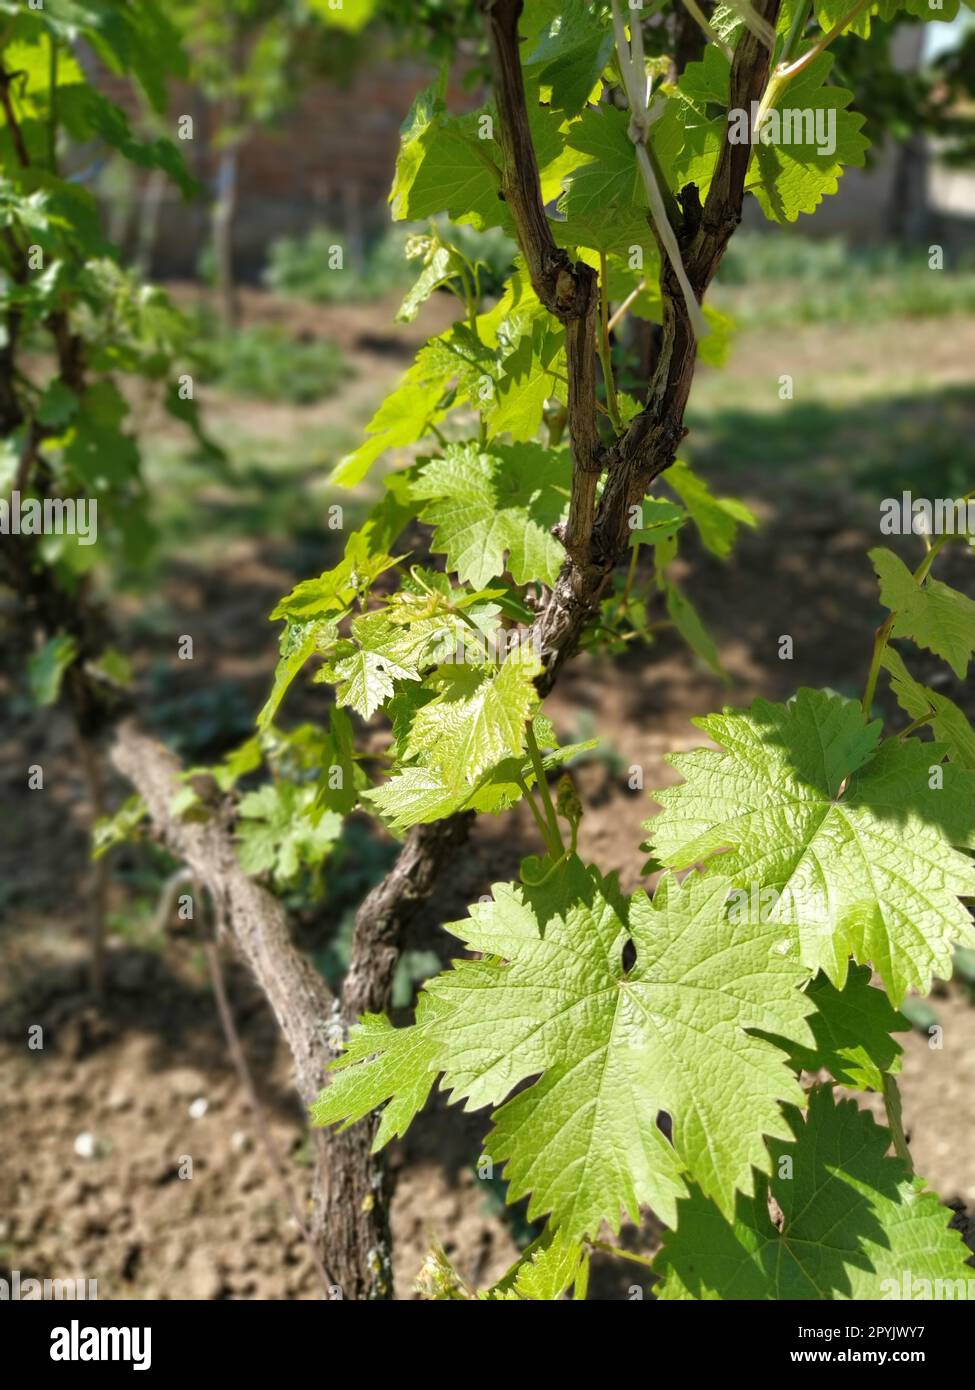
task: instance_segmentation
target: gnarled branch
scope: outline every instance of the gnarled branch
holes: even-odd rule
[[[482,7],[487,20],[494,82],[500,117],[498,137],[502,158],[502,195],[515,223],[517,239],[534,288],[542,304],[566,326],[569,436],[573,460],[573,478],[570,511],[563,539],[568,554],[584,563],[591,530],[597,483],[604,451],[597,429],[595,332],[598,306],[597,274],[583,262],[573,264],[567,252],[556,244],[542,201],[539,171],[532,138],[519,53],[518,21],[523,8],[522,0],[483,0]]]
[[[363,903],[360,914],[370,905],[365,925],[357,930],[345,1001],[337,999],[307,957],[294,945],[281,901],[244,872],[238,860],[230,828],[229,808],[221,804],[211,807],[207,820],[184,820],[170,814],[172,798],[181,785],[179,763],[164,746],[126,722],[119,729],[112,752],[113,765],[137,788],[147,805],[155,837],[208,889],[218,916],[270,1004],[292,1056],[298,1094],[307,1107],[317,1099],[345,1032],[341,1019],[352,1020],[362,1009],[387,1007],[395,960],[383,955],[383,946],[424,898],[408,890],[412,879],[429,892],[428,867],[422,842]],[[392,1296],[388,1174],[381,1156],[370,1153],[375,1126],[368,1122],[342,1133],[313,1130],[315,1163],[310,1233],[319,1246],[321,1260],[347,1299],[386,1299]],[[458,826],[436,826],[438,838],[457,838]],[[391,894],[397,894],[397,905],[384,903]]]

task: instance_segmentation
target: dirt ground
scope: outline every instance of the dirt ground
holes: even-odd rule
[[[0,853],[0,1274],[97,1278],[100,1298],[297,1298],[317,1295],[315,1276],[228,1057],[201,951],[189,939],[155,933],[133,904],[159,886],[135,849],[115,853],[110,901],[121,927],[110,943],[108,1000],[96,1007],[86,989],[85,909],[91,881],[85,826],[90,809],[69,724],[61,714],[40,716],[12,694],[7,670],[0,762],[7,819]],[[608,665],[581,656],[568,668],[548,706],[563,739],[599,733],[605,750],[576,773],[585,808],[579,850],[634,888],[640,881],[642,825],[652,810],[646,792],[629,789],[630,771],[639,766],[646,790],[675,780],[663,755],[700,742],[691,717],[759,694],[783,699],[801,684],[827,685],[850,694],[861,688],[878,611],[865,550],[877,542],[874,515],[843,478],[744,468],[711,479],[749,500],[765,524],[744,537],[730,569],[691,546],[683,580],[716,637],[732,682],[725,687],[669,635]],[[295,578],[314,571],[291,548],[243,536],[227,547],[219,565],[172,564],[155,599],[166,607],[169,631],[196,633],[199,659],[153,686],[161,705],[176,683],[203,747],[233,746],[263,700],[277,653],[266,613]],[[475,1173],[487,1117],[451,1111],[435,1101],[391,1157],[398,1182],[393,1212],[398,1297],[407,1299],[431,1238],[440,1240],[468,1280],[483,1284],[504,1271],[526,1237],[523,1213],[503,1211],[498,1191]],[[940,1050],[918,1032],[905,1035],[904,1111],[917,1168],[946,1201],[975,1217],[975,1010],[958,985],[948,985],[931,1001],[944,1034]],[[527,813],[484,821],[412,929],[407,946],[449,960],[455,943],[440,929],[539,845]],[[228,961],[233,1006],[268,1124],[302,1201],[307,1193],[306,1133],[274,1022],[247,974]],[[402,369],[408,336],[390,348],[388,305],[369,307],[345,346],[357,361],[359,404],[378,398]],[[331,899],[299,914],[295,930],[312,950],[324,949],[339,930],[344,903]],[[605,1261],[595,1271],[592,1296],[613,1299],[649,1282],[636,1265]],[[158,632],[135,623],[127,647],[144,684],[160,662]],[[814,328],[790,336],[790,352],[825,371],[823,339]],[[295,694],[289,717],[315,717],[323,692],[310,685]],[[262,412],[254,425],[272,433],[294,424],[294,410]],[[656,1237],[651,1224],[622,1234],[632,1249],[652,1250]],[[919,369],[945,331],[911,336]],[[23,791],[26,763],[45,767],[44,795]],[[971,566],[962,559],[942,577],[971,590]],[[855,372],[861,345],[853,341],[832,371]],[[795,659],[778,660],[779,636],[795,636]],[[312,410],[311,424],[350,404],[345,400]],[[43,1028],[43,1048],[27,1046],[35,1026]],[[276,312],[256,296],[250,314]],[[944,691],[965,704],[965,693],[949,683]],[[975,348],[975,326],[960,330]]]

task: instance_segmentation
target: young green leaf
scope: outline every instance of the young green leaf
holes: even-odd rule
[[[318,868],[341,834],[342,816],[330,811],[314,813],[315,788],[278,780],[244,796],[239,805],[238,856],[245,871],[254,875],[269,871],[278,885],[283,887],[293,883],[301,867]]]
[[[723,560],[731,554],[740,525],[756,528],[758,524],[757,516],[743,503],[736,498],[716,497],[701,478],[685,463],[678,459],[663,476],[666,482],[680,498],[698,529],[704,547]]]
[[[621,212],[626,216],[634,207],[646,216],[646,198],[628,133],[629,113],[603,104],[598,109],[588,108],[570,127],[566,139],[569,147],[583,157],[565,181],[565,192],[559,206],[567,220],[588,219],[592,224],[605,227]]]
[[[433,1085],[440,1047],[436,1026],[446,1007],[424,990],[418,1000],[414,1025],[396,1029],[384,1015],[366,1014],[350,1032],[344,1051],[330,1069],[330,1083],[311,1108],[312,1123],[323,1126],[340,1122],[343,1130],[381,1105],[383,1109],[373,1146],[374,1152],[406,1131],[427,1100]]]
[[[473,785],[484,771],[509,757],[520,757],[526,746],[526,723],[536,712],[540,700],[533,682],[541,671],[541,663],[528,644],[514,648],[499,667],[488,669],[466,664],[443,665],[426,683],[438,692],[434,699],[418,708],[412,720],[404,752],[406,759],[420,758],[426,766],[438,770],[451,790]]]
[[[406,296],[396,315],[396,321],[407,323],[414,321],[420,308],[437,289],[463,278],[466,268],[464,259],[453,247],[440,241],[439,237],[435,235],[414,237],[407,242],[406,255],[411,258],[423,255],[422,266],[417,279]]]
[[[667,611],[676,628],[693,652],[718,675],[726,678],[714,640],[703,624],[695,608],[675,583],[668,582],[666,589]]]
[[[446,555],[448,565],[462,581],[481,588],[508,569],[519,585],[538,580],[552,586],[564,559],[564,549],[550,532],[565,510],[571,469],[567,452],[547,450],[538,445],[494,446],[490,452],[481,452],[476,444],[448,445],[443,455],[425,464],[410,488],[411,497],[425,504],[419,518],[435,526],[432,550]]]
[[[931,716],[928,722],[936,740],[946,746],[949,757],[970,771],[975,771],[975,730],[962,710],[951,699],[913,680],[898,650],[888,645],[882,657],[882,665],[890,674],[891,688],[900,707],[914,720]]]
[[[472,225],[482,231],[497,225],[511,231],[513,224],[504,200],[499,197],[501,153],[494,131],[499,116],[492,105],[457,116],[448,115],[440,92],[433,86],[419,93],[403,126],[400,149],[389,199],[394,220],[418,221],[445,211],[454,222]],[[556,195],[562,175],[574,160],[566,159],[561,131],[563,114],[539,103],[537,85],[528,74],[526,82],[529,117],[544,203]]]
[[[567,1289],[586,1276],[588,1252],[581,1244],[573,1240],[561,1229],[546,1230],[538,1245],[533,1244],[519,1263],[490,1293],[495,1297],[535,1301],[551,1301],[560,1299]]]
[[[660,166],[665,172],[675,195],[690,182],[696,184],[702,201],[707,194],[721,146],[729,137],[728,111],[730,82],[730,65],[727,57],[715,45],[707,45],[702,60],[687,64],[676,88],[669,97],[660,118],[651,129],[651,142]]]
[[[479,139],[479,132],[489,128],[478,119],[490,113],[477,111],[458,117],[448,115],[439,93],[431,87],[417,95],[402,130],[402,140],[390,197],[393,219],[418,221],[444,211],[456,222],[470,222],[481,229],[506,223],[504,208],[497,195],[500,175],[493,139]]]
[[[630,531],[629,545],[649,544],[653,545],[675,534],[687,519],[688,514],[684,508],[665,499],[653,497],[646,497],[641,506],[643,525]]]
[[[418,441],[447,414],[450,406],[444,402],[448,387],[465,365],[462,355],[451,353],[448,333],[430,341],[420,350],[414,363],[393,391],[387,395],[366,427],[366,439],[350,454],[344,456],[331,472],[329,482],[346,487],[353,487],[363,480],[376,460],[388,449],[405,447]]]
[[[364,793],[362,798],[373,805],[394,831],[402,832],[417,824],[429,823],[461,810],[472,810],[482,814],[497,815],[517,804],[523,795],[523,788],[535,786],[536,776],[531,760],[525,756],[504,758],[484,774],[472,787],[458,783],[436,767],[423,764],[401,767],[382,785]],[[596,739],[557,748],[544,754],[542,760],[544,771],[549,772],[596,745]],[[537,740],[544,747],[541,728],[545,717],[537,715],[533,721]],[[387,709],[390,714],[401,697],[397,696]],[[393,724],[397,739],[401,737]]]
[[[315,619],[301,622],[288,622],[283,630],[280,641],[280,656],[276,666],[271,693],[257,717],[258,729],[265,730],[270,726],[289,687],[310,658],[317,652],[323,652],[337,637],[337,626],[333,619]]]
[[[340,641],[334,646],[332,658],[322,670],[321,677],[336,686],[336,702],[338,706],[349,705],[366,720],[393,695],[395,679],[419,679],[419,674],[415,669],[404,666],[383,650],[360,646],[351,641]]]
[[[28,685],[33,703],[39,707],[53,704],[59,695],[65,671],[72,665],[78,654],[77,641],[69,634],[60,634],[51,638],[37,651],[31,655],[27,664]]]
[[[492,393],[484,412],[487,425],[492,436],[507,433],[516,441],[534,439],[541,424],[546,400],[563,389],[557,382],[557,373],[564,374],[564,332],[554,328],[545,319],[539,318],[532,324],[530,332],[523,334],[514,350],[503,357],[493,382]]]
[[[815,0],[814,11],[818,23],[825,33],[833,30],[852,14],[855,18],[842,28],[841,32],[868,39],[872,31],[872,18],[878,18],[888,23],[896,20],[901,10],[920,20],[934,22],[951,22],[958,16],[961,0],[939,0],[938,6],[933,6],[930,0],[878,0],[859,13],[847,0]]]
[[[878,547],[870,551],[869,555],[880,582],[881,601],[895,616],[890,636],[909,638],[944,659],[959,678],[964,678],[975,646],[975,602],[947,585],[929,576],[920,584],[904,563],[889,549]]]

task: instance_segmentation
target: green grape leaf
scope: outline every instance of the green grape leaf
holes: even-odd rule
[[[695,183],[703,202],[710,185],[719,152],[729,133],[727,113],[730,85],[730,65],[726,56],[715,45],[707,45],[702,60],[687,64],[675,91],[667,99],[662,115],[651,129],[651,143],[660,166],[667,176],[673,191],[677,194],[686,184]]]
[[[486,133],[492,126],[480,120],[487,112],[472,112],[459,118],[447,115],[440,93],[432,87],[418,93],[402,130],[401,144],[389,200],[394,220],[418,221],[444,211],[455,222],[472,222],[481,229],[504,223],[503,205],[498,198],[500,172],[497,161],[498,150],[492,138],[479,139],[479,130]]]
[[[270,615],[271,621],[283,618],[292,623],[301,623],[313,618],[332,617],[336,622],[346,612],[355,598],[356,588],[351,577],[351,567],[343,561],[338,565],[316,577],[301,581],[285,596],[279,601]]]
[[[280,656],[277,663],[271,692],[256,720],[259,729],[265,730],[270,726],[289,687],[312,655],[325,649],[337,637],[337,625],[332,619],[297,622],[289,621],[283,630],[280,641]]]
[[[666,582],[666,601],[668,613],[677,630],[694,653],[702,660],[719,676],[726,677],[715,642],[705,627],[692,603],[673,582]]]
[[[73,474],[94,496],[103,497],[107,483],[120,486],[127,483],[137,475],[139,468],[139,453],[134,441],[120,431],[118,419],[102,420],[93,412],[92,390],[85,394],[84,411],[77,416],[71,428],[62,456]]]
[[[542,88],[550,88],[550,106],[573,115],[591,99],[598,100],[597,84],[613,50],[613,33],[604,15],[583,0],[566,0],[558,5],[558,13],[546,21],[536,41],[522,61],[525,67],[538,67],[537,80]]]
[[[756,528],[759,520],[746,505],[737,499],[714,496],[704,481],[685,463],[678,460],[666,471],[665,480],[681,500],[696,525],[705,548],[723,560],[732,553],[740,525]]]
[[[418,824],[426,824],[449,816],[460,810],[470,798],[470,789],[450,785],[442,772],[436,768],[420,765],[403,767],[383,784],[364,793],[364,798],[395,832],[403,832]]]
[[[462,580],[480,588],[508,569],[518,585],[538,580],[553,585],[566,555],[563,548],[550,532],[564,514],[571,471],[568,453],[526,443],[509,446],[495,446],[485,453],[474,444],[448,444],[442,456],[425,464],[410,488],[411,497],[424,503],[419,519],[435,526],[432,550],[446,555],[448,566]]]
[[[423,263],[418,277],[404,299],[396,315],[396,321],[407,323],[414,321],[421,307],[435,291],[459,277],[463,278],[466,268],[465,260],[452,246],[442,243],[437,235],[412,238],[407,242],[406,255],[412,259],[423,254]]]
[[[92,831],[92,860],[97,862],[113,848],[122,843],[131,843],[138,838],[143,823],[147,820],[149,813],[146,804],[138,794],[133,794],[126,799],[113,815],[100,818],[95,822]]]
[[[723,366],[727,361],[733,336],[737,328],[736,321],[729,315],[706,303],[703,307],[704,316],[709,326],[709,335],[699,343],[698,352],[700,361],[711,366]]]
[[[413,668],[404,666],[383,650],[357,646],[355,642],[344,640],[335,645],[331,659],[320,673],[322,678],[335,685],[336,702],[338,706],[349,705],[366,720],[394,694],[394,679],[419,679],[419,673]]]
[[[375,462],[387,449],[404,447],[414,443],[427,433],[431,425],[438,423],[448,411],[440,404],[453,374],[440,361],[434,363],[428,344],[418,355],[416,361],[393,391],[386,396],[366,428],[366,439],[351,453],[339,460],[329,476],[330,483],[353,488],[366,476]]]
[[[483,627],[490,627],[497,609],[494,605],[485,605],[471,621],[477,628],[477,632],[465,627],[459,603],[456,611],[448,608],[445,602],[400,591],[382,608],[356,619],[352,625],[352,636],[360,646],[393,664],[395,678],[419,681],[422,669],[455,659],[462,644],[468,636],[473,644],[481,639]]]
[[[921,20],[931,22],[952,22],[957,18],[960,8],[960,0],[936,0],[936,4],[930,0],[879,0],[875,11],[881,19],[890,22],[896,20],[899,12],[903,11]],[[973,8],[971,0],[964,0],[969,9]]]
[[[126,656],[115,648],[110,647],[104,649],[86,662],[86,670],[97,679],[120,690],[131,688],[133,681],[132,663]]]
[[[816,21],[825,33],[832,31],[836,25],[847,19],[853,8],[843,0],[814,0],[813,9]],[[876,12],[877,6],[871,5],[854,19],[842,32],[856,35],[863,38],[869,37],[871,30],[871,15]]]
[[[975,930],[959,897],[975,897],[975,867],[952,846],[968,842],[972,824],[971,775],[951,763],[940,768],[941,789],[930,786],[930,767],[942,760],[945,750],[936,744],[889,740],[878,746],[880,723],[866,724],[858,704],[827,692],[802,689],[786,706],[756,699],[749,712],[731,710],[694,721],[718,746],[669,757],[686,781],[654,795],[664,808],[647,826],[654,851],[663,864],[685,868],[724,850],[714,864],[739,887],[771,887],[778,896],[771,916],[797,934],[801,958],[811,970],[822,969],[840,990],[846,981],[849,956],[875,967],[896,1007],[910,987],[927,993],[933,974],[950,978],[952,942],[975,944]]]
[[[457,924],[470,947],[512,959],[510,966],[492,966],[485,979],[443,976],[430,987],[459,1004],[452,1023],[461,1055],[447,1067],[443,1086],[472,1105],[497,1099],[523,1078],[545,1068],[543,1078],[498,1110],[485,1151],[504,1164],[511,1202],[532,1191],[529,1218],[551,1209],[553,1221],[575,1236],[594,1232],[603,1218],[616,1230],[621,1207],[637,1220],[637,1204],[648,1203],[664,1220],[672,1213],[683,1167],[730,1210],[736,1186],[751,1190],[752,1167],[766,1164],[760,1134],[783,1133],[777,1101],[790,1093],[779,1052],[744,1030],[763,1027],[760,1013],[784,1021],[788,1036],[806,1037],[801,971],[780,952],[780,930],[749,922],[728,929],[723,914],[728,884],[717,880],[663,881],[652,903],[638,892],[627,907],[615,899],[615,885],[590,871],[591,885],[569,883],[570,897],[525,889],[523,906],[514,897],[471,910],[472,923]],[[660,1109],[673,1119],[673,1151],[662,1151],[655,1120]],[[627,930],[636,951],[636,963],[625,972],[619,952]],[[726,1102],[731,1093],[750,1120],[742,1127]],[[553,998],[551,980],[561,981]]]
[[[356,617],[351,624],[351,636],[335,642],[324,665],[314,679],[336,684],[337,703],[350,705],[366,719],[394,695],[394,681],[420,681],[423,668],[442,662],[481,660],[489,652],[498,622],[498,606],[485,600],[489,591],[472,594],[452,590],[446,576],[431,576],[443,585],[417,593],[407,589],[396,594],[382,607]]]
[[[437,768],[423,765],[401,767],[382,785],[364,793],[363,799],[372,804],[395,832],[402,832],[417,824],[429,823],[462,810],[473,810],[480,814],[497,815],[515,805],[523,796],[523,785],[534,786],[536,778],[531,759],[513,757],[503,759],[477,782],[473,789],[465,785],[459,786]],[[556,749],[543,755],[542,761],[545,771],[550,771],[597,745],[597,740],[587,740]],[[534,721],[536,740],[543,745],[541,729],[543,717],[538,715]]]
[[[565,368],[559,357],[563,350],[564,334],[561,329],[553,329],[549,321],[541,317],[532,324],[531,332],[523,334],[515,349],[504,357],[498,375],[494,378],[492,395],[484,413],[491,436],[507,432],[517,441],[534,439],[542,420],[546,400],[558,390],[554,373]]]
[[[51,52],[49,35],[38,35],[35,41],[13,40],[5,45],[5,64],[9,72],[17,74],[16,109],[22,130],[33,121],[44,122],[49,118],[51,95]],[[59,49],[54,88],[60,118],[70,129],[70,110],[73,100],[90,90],[84,72],[71,51],[63,46]]]
[[[39,403],[36,417],[38,422],[48,428],[63,428],[77,413],[80,402],[76,393],[58,379],[54,379],[47,386]]]
[[[340,0],[339,5],[333,0],[308,0],[309,7],[323,23],[354,33],[362,29],[373,16],[377,0]]]
[[[843,28],[842,32],[866,39],[870,37],[872,30],[872,17],[876,16],[887,22],[895,21],[902,10],[924,21],[952,22],[957,16],[960,8],[960,0],[938,0],[934,7],[931,0],[880,0],[855,17],[852,23]],[[845,0],[815,0],[814,11],[818,23],[825,32],[829,32],[849,16],[853,7]]]
[[[781,927],[748,921],[731,925],[724,914],[728,884],[716,878],[662,882],[652,904],[641,891],[628,904],[614,883],[572,856],[562,871],[533,886],[494,885],[492,902],[472,906],[469,918],[448,928],[486,958],[461,962],[424,986],[441,1011],[424,1015],[415,1042],[402,1041],[398,1057],[411,1047],[421,1059],[417,1068],[397,1078],[377,1051],[357,1042],[358,1078],[348,1068],[325,1093],[317,1118],[325,1122],[354,1118],[393,1096],[397,1125],[425,1099],[418,1070],[428,1088],[436,1071],[443,1071],[442,1087],[471,1108],[497,1103],[532,1075],[542,1077],[499,1109],[485,1152],[505,1165],[511,1202],[530,1192],[529,1220],[548,1212],[569,1239],[595,1232],[604,1218],[618,1231],[622,1208],[635,1220],[644,1202],[672,1222],[685,1168],[731,1214],[736,1187],[752,1191],[753,1169],[769,1167],[761,1134],[788,1136],[778,1102],[803,1099],[779,1049],[748,1031],[757,1028],[807,1042],[805,973],[781,949]],[[673,1144],[668,1144],[655,1122],[661,1109],[673,1117]],[[628,939],[635,949],[635,964],[625,966],[623,948]]]
[[[319,1126],[340,1123],[343,1130],[383,1104],[373,1148],[378,1150],[395,1137],[403,1135],[425,1103],[433,1085],[440,1045],[435,1026],[446,1008],[424,989],[418,997],[415,1021],[410,1027],[395,1028],[385,1015],[365,1014],[351,1030],[343,1053],[331,1066],[329,1084],[309,1110],[314,1124]]]
[[[514,229],[509,211],[499,195],[501,152],[494,133],[499,116],[492,105],[457,116],[447,114],[440,90],[432,86],[419,93],[401,130],[401,143],[389,199],[394,220],[419,221],[444,211],[457,224],[471,224],[481,231],[493,226]],[[561,133],[562,114],[538,103],[538,87],[530,78],[526,81],[528,110],[544,203],[557,193],[564,170],[574,161],[565,154]]]
[[[571,125],[565,138],[569,148],[585,157],[567,177],[560,209],[567,219],[587,218],[591,224],[606,226],[621,210],[646,209],[646,198],[628,131],[630,113],[603,105],[597,109],[589,108]]]
[[[415,509],[399,495],[401,490],[388,484],[386,493],[360,528],[349,535],[340,564],[314,578],[302,581],[280,600],[270,615],[272,621],[281,618],[291,621],[330,617],[337,623],[357,597],[366,593],[377,578],[405,557],[388,554],[389,548],[414,514]]]
[[[973,1283],[962,1236],[948,1226],[951,1214],[897,1158],[885,1156],[892,1137],[851,1099],[836,1101],[828,1085],[812,1090],[807,1119],[790,1107],[787,1117],[794,1136],[791,1142],[770,1142],[774,1172],[769,1184],[762,1178],[754,1197],[740,1196],[733,1222],[697,1190],[680,1204],[677,1229],[666,1234],[654,1268],[662,1277],[654,1292],[660,1299],[801,1300],[854,1300],[950,1297],[971,1298]],[[781,1214],[781,1227],[773,1222],[766,1199],[769,1188]]]
[[[103,140],[131,163],[145,169],[158,169],[166,173],[179,188],[185,199],[189,199],[201,192],[201,186],[190,172],[177,145],[167,138],[159,137],[150,142],[138,140],[133,136],[126,113],[92,88],[85,88],[81,108],[82,118],[92,134]]]
[[[558,1301],[568,1288],[587,1277],[588,1252],[579,1242],[572,1240],[562,1229],[546,1230],[541,1241],[527,1250],[523,1259],[490,1291],[492,1295],[512,1299],[535,1301]]]
[[[930,715],[929,723],[936,740],[946,746],[948,757],[970,771],[975,771],[975,730],[962,710],[950,699],[914,680],[897,650],[888,644],[882,658],[882,665],[890,674],[891,688],[900,707],[914,720]]]
[[[812,1048],[778,1039],[795,1067],[814,1074],[824,1068],[842,1085],[856,1089],[882,1091],[884,1074],[896,1074],[900,1069],[901,1047],[890,1035],[893,1031],[911,1031],[909,1020],[892,1008],[884,992],[870,985],[870,969],[864,965],[851,969],[843,989],[838,991],[822,972],[810,983],[807,994],[817,1007],[808,1020],[816,1044]]]
[[[844,166],[864,166],[869,142],[862,132],[865,116],[846,109],[853,100],[853,93],[844,88],[825,85],[835,59],[831,53],[823,53],[788,82],[767,117],[754,152],[754,158],[745,189],[753,193],[767,218],[782,223],[795,221],[800,213],[812,213],[825,195],[836,193]]]
[[[260,735],[253,735],[223,757],[217,765],[191,768],[184,773],[184,779],[188,780],[202,774],[211,776],[221,791],[225,793],[231,791],[242,777],[254,771],[261,765],[263,758]]]
[[[352,723],[345,711],[337,707],[331,709],[329,734],[322,761],[315,806],[324,808],[343,816],[348,815],[358,802],[368,784],[368,779],[364,771],[356,761]]]
[[[879,580],[881,601],[894,615],[891,637],[906,637],[944,659],[959,678],[964,678],[975,646],[975,602],[947,585],[928,576],[920,585],[904,563],[889,549],[878,547],[868,552]]]
[[[451,409],[463,401],[470,401],[478,407],[483,406],[493,393],[495,376],[498,370],[498,354],[478,336],[468,323],[457,322],[448,331],[429,341],[421,351],[420,357],[429,362],[430,371],[449,384],[449,404]]]
[[[117,73],[133,74],[141,85],[155,110],[162,115],[166,108],[166,79],[170,76],[186,76],[187,66],[178,31],[157,0],[141,0],[138,6],[119,5],[112,0],[48,0],[29,7],[20,0],[0,0],[0,12],[21,18],[24,34],[34,38],[45,30],[70,46],[81,37],[87,40],[110,69]]]
[[[28,685],[33,703],[38,706],[52,705],[58,698],[65,672],[77,658],[78,648],[76,640],[70,634],[60,634],[50,638],[39,650],[31,654],[27,664]]]
[[[440,339],[433,339],[421,348],[414,363],[393,391],[386,396],[366,428],[366,438],[354,451],[338,461],[329,477],[329,482],[346,487],[356,486],[366,476],[377,459],[388,449],[406,447],[423,438],[449,411],[454,403],[447,398],[451,384],[465,367],[465,361],[458,355],[451,354],[448,344]]]
[[[688,514],[684,508],[665,499],[653,497],[646,497],[641,505],[641,514],[643,525],[630,531],[629,544],[633,546],[644,544],[655,544],[675,534],[687,519]]]
[[[495,378],[498,372],[498,354],[492,347],[491,328],[497,332],[499,321],[497,314],[478,317],[477,334],[467,324],[456,323],[449,330],[427,342],[420,350],[413,365],[393,392],[386,397],[367,427],[367,438],[355,451],[341,459],[330,475],[330,482],[352,487],[363,479],[379,456],[390,448],[403,447],[417,442],[452,409],[465,401],[473,401],[479,406],[493,396]]]
[[[524,335],[531,332],[536,321],[551,322],[548,314],[531,285],[530,276],[520,256],[515,259],[513,270],[497,303],[477,318],[477,338],[485,345],[503,354],[514,349]]]
[[[635,277],[623,296],[636,286],[640,278],[645,278],[649,285],[656,285],[659,278],[659,254],[650,225],[648,208],[634,205],[613,210],[611,217],[605,215],[596,204],[585,214],[577,213],[570,218],[549,218],[549,224],[557,244],[570,249],[588,248],[624,258],[628,269]],[[630,264],[633,257],[639,263]],[[638,247],[640,256],[634,256]],[[630,311],[636,307],[636,300]]]

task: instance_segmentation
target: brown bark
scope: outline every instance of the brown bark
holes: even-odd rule
[[[219,803],[209,807],[206,820],[174,818],[169,811],[173,796],[181,785],[179,761],[160,744],[127,722],[118,731],[112,753],[114,766],[140,793],[148,808],[154,834],[208,891],[216,913],[267,998],[292,1056],[296,1089],[307,1107],[321,1094],[328,1066],[340,1050],[348,1026],[364,1012],[387,1010],[401,931],[428,896],[442,859],[467,837],[468,817],[460,817],[426,826],[404,849],[391,872],[364,900],[357,915],[351,963],[340,999],[336,997],[308,959],[293,945],[284,908],[277,898],[240,868],[231,833],[229,808]],[[313,1210],[308,1229],[319,1246],[322,1263],[346,1299],[383,1299],[392,1297],[391,1254],[388,1219],[389,1181],[383,1157],[370,1152],[376,1126],[368,1121],[342,1133],[314,1130],[315,1158]]]
[[[703,30],[689,10],[679,2],[675,7],[670,19],[670,28],[673,52],[673,57],[670,74],[671,80],[676,82],[691,62],[700,61],[707,43],[707,38]],[[700,0],[700,8],[706,19],[711,20],[715,5],[712,0]]]
[[[471,817],[463,815],[420,827],[410,836],[388,876],[365,897],[356,915],[350,963],[337,1009],[342,1037],[363,1013],[388,1011],[403,930],[429,896],[444,860],[467,838]],[[371,1152],[379,1120],[374,1114],[350,1129],[329,1134],[330,1179],[327,1185],[316,1184],[316,1218],[326,1235],[347,1298],[393,1298],[392,1250],[388,1219],[392,1185],[384,1155]]]
[[[218,920],[225,923],[238,952],[253,973],[269,1003],[291,1053],[298,1094],[307,1107],[318,1097],[335,1050],[329,1039],[329,1025],[338,1003],[314,965],[292,944],[284,907],[271,893],[242,870],[236,855],[225,810],[217,805],[204,821],[172,818],[169,805],[180,786],[178,761],[161,744],[139,732],[132,724],[121,725],[111,755],[116,769],[136,787],[147,805],[155,837],[181,861],[209,893]],[[342,1171],[350,1156],[350,1145],[315,1130],[314,1202],[310,1230],[321,1246],[321,1261],[348,1298],[370,1296],[364,1284],[372,1249],[385,1238],[385,1215],[363,1210],[361,1202],[349,1208],[339,1229],[326,1228],[324,1195],[332,1181],[345,1193],[347,1185]],[[357,1143],[351,1156],[358,1167],[364,1167]]]
[[[483,6],[487,18],[494,82],[500,117],[498,139],[502,157],[501,195],[510,209],[534,289],[542,303],[566,326],[569,438],[574,463],[570,512],[563,539],[569,555],[584,561],[603,450],[596,423],[596,358],[593,350],[598,306],[597,277],[592,268],[581,262],[573,264],[566,251],[556,244],[542,203],[538,168],[530,130],[519,52],[518,21],[522,8],[521,0],[489,0]]]
[[[274,896],[240,867],[225,812],[217,805],[205,819],[175,818],[169,813],[172,799],[181,786],[179,762],[168,750],[127,722],[118,731],[111,756],[115,768],[132,783],[145,801],[156,836],[208,890],[218,918],[228,925],[237,949],[260,982],[293,1057],[297,1088],[303,1100],[310,1104],[320,1092],[323,1074],[331,1055],[326,1031],[334,999],[323,978],[292,944],[284,908]]]

